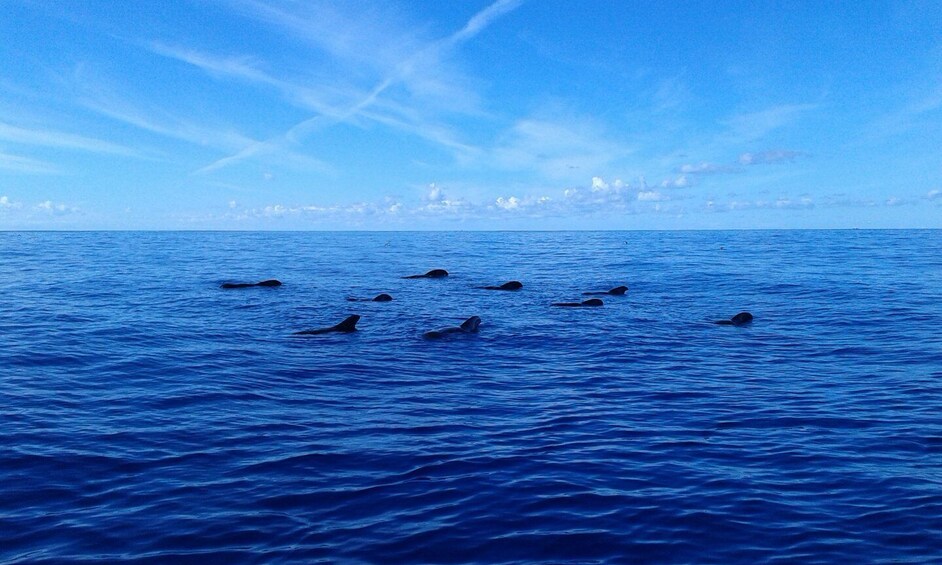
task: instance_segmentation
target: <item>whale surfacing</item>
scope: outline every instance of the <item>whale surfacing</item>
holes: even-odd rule
[[[603,306],[603,300],[595,298],[597,299],[590,299],[580,302],[571,302],[553,303],[552,306],[565,307],[594,307]]]
[[[473,334],[478,332],[478,328],[481,322],[481,318],[477,316],[473,316],[469,318],[458,327],[448,327],[437,330],[429,331],[422,335],[427,339],[436,339],[450,334],[463,333]]]
[[[372,298],[362,298],[348,297],[347,300],[350,301],[360,301],[383,302],[388,302],[393,300],[390,294],[382,293]]]
[[[627,292],[628,288],[627,286],[619,286],[611,289],[607,291],[593,291],[583,292],[583,295],[609,295],[622,296]]]
[[[316,335],[335,332],[344,333],[349,333],[357,331],[356,324],[360,319],[360,315],[351,315],[337,325],[325,328],[306,330],[294,333],[293,335]]]
[[[448,276],[448,272],[443,269],[433,269],[424,274],[416,275],[405,276],[401,278],[407,279],[430,278],[443,278]]]
[[[718,325],[725,325],[740,326],[751,323],[753,320],[753,315],[748,312],[740,312],[728,320],[721,320],[713,322]]]
[[[223,283],[220,288],[227,289],[231,289],[253,287],[275,287],[283,285],[279,280],[271,279],[270,280],[266,280],[255,283]]]
[[[498,286],[489,286],[477,287],[481,289],[492,290],[514,291],[520,289],[524,286],[518,281],[510,281]]]

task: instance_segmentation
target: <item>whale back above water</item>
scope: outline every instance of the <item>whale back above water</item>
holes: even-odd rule
[[[713,323],[720,325],[728,325],[739,326],[751,323],[753,319],[753,315],[748,312],[740,312],[728,320],[720,320]]]
[[[279,280],[274,279],[270,279],[254,283],[223,283],[220,288],[227,289],[231,289],[253,287],[275,287],[283,285]]]
[[[580,302],[571,302],[553,303],[552,306],[567,307],[592,307],[603,306],[604,302],[600,299],[594,298],[596,299],[590,299]]]
[[[519,290],[524,286],[518,281],[509,281],[499,286],[488,286],[480,287],[478,288],[489,290],[503,290],[508,291]]]
[[[433,269],[424,274],[416,275],[405,276],[401,278],[407,279],[428,278],[443,278],[448,276],[448,272],[443,269]]]
[[[431,331],[424,333],[423,336],[428,339],[433,339],[442,337],[446,335],[458,333],[477,333],[481,322],[481,318],[477,316],[472,316],[457,327],[449,327]]]
[[[335,332],[344,333],[349,333],[357,331],[356,324],[360,319],[360,315],[352,315],[336,325],[326,328],[307,330],[296,332],[292,335],[316,335]]]
[[[583,295],[609,295],[622,296],[627,292],[628,288],[627,286],[619,286],[611,289],[607,291],[595,291],[583,292]]]
[[[388,302],[393,300],[392,296],[386,293],[382,293],[372,298],[362,298],[348,297],[347,300],[350,301],[360,301],[383,302]]]

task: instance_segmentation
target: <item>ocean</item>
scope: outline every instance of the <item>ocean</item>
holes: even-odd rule
[[[0,254],[0,563],[779,563],[942,563],[942,231],[838,231],[558,232],[1,232]],[[600,308],[554,308],[552,302],[581,300],[581,292],[628,285],[625,296],[604,296]],[[351,314],[361,315],[357,333],[294,336],[295,331],[332,326]],[[474,314],[482,319],[479,331],[423,340],[423,332],[460,323]],[[222,282],[281,279],[283,287],[222,290]],[[756,317],[745,327],[715,325],[743,310]],[[444,279],[402,279],[435,268],[450,271]],[[517,292],[480,290],[510,280],[524,283]],[[392,302],[348,302],[389,292]]]

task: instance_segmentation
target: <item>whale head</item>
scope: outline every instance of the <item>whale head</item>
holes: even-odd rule
[[[476,333],[481,322],[481,318],[477,316],[472,316],[462,323],[460,327],[464,331],[470,333]]]
[[[748,312],[740,312],[731,318],[727,320],[721,320],[714,322],[715,324],[722,325],[740,326],[745,325],[751,323],[753,319],[753,315]]]
[[[753,315],[748,312],[742,312],[737,314],[730,319],[733,325],[741,325],[749,323],[753,320]]]

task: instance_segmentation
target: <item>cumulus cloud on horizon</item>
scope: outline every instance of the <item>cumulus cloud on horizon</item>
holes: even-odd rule
[[[681,190],[690,184],[688,175],[680,175],[650,186],[642,176],[632,182],[595,176],[586,184],[556,191],[538,192],[528,194],[512,193],[477,201],[451,195],[449,190],[436,183],[428,184],[421,194],[411,201],[389,197],[373,202],[360,202],[328,206],[275,204],[252,208],[233,206],[234,202],[226,203],[223,215],[214,219],[243,220],[297,218],[308,218],[313,221],[340,222],[353,225],[386,224],[414,225],[415,221],[434,220],[464,221],[509,218],[562,218],[644,214],[678,214],[697,209],[718,212],[746,210],[808,210],[820,205],[830,207],[839,203],[838,199],[815,200],[810,195],[767,197],[753,199],[731,196],[725,199],[705,197],[698,205],[696,192]],[[895,206],[907,201],[891,198],[882,202],[869,204],[876,206]],[[937,192],[931,198],[940,198]]]
[[[7,209],[21,208],[21,203],[10,200],[9,196],[3,195],[5,196],[0,196],[0,210]]]
[[[57,203],[50,200],[46,200],[36,205],[35,209],[44,213],[62,216],[63,215],[75,213],[80,211],[78,207],[73,206],[62,203]]]

